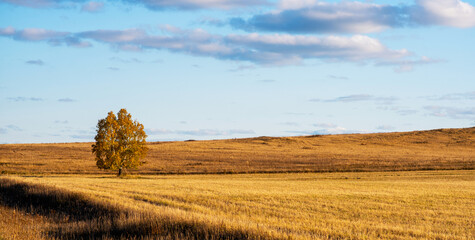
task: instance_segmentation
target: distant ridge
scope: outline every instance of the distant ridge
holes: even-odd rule
[[[210,173],[267,173],[292,172],[372,171],[432,170],[453,169],[475,169],[475,128],[441,129],[422,131],[358,134],[320,135],[293,137],[264,137],[220,140],[162,142],[149,142],[150,151],[144,166],[131,172],[138,174],[187,174]],[[97,169],[91,150],[91,143],[64,143],[60,144],[0,144],[0,174],[94,174],[109,173]]]

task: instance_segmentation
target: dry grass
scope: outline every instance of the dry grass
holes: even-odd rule
[[[48,229],[49,225],[48,220],[44,216],[38,215],[32,215],[29,213],[17,208],[11,208],[1,205],[0,206],[0,239],[6,238],[7,239],[43,239],[44,237],[42,233],[45,229]]]
[[[399,133],[337,135],[279,138],[264,137],[245,139],[149,143],[150,150],[146,165],[127,178],[117,178],[96,168],[91,149],[91,143],[41,144],[0,144],[0,181],[0,239],[167,239],[475,239],[475,128],[465,128]],[[251,174],[226,175],[209,173],[255,173]],[[176,175],[181,173],[194,175]]]
[[[55,210],[58,220],[54,228],[49,230],[47,236],[70,239],[91,236],[124,238],[159,237],[174,239],[253,239],[257,238],[326,239],[472,239],[475,235],[475,171],[465,171],[387,172],[357,173],[300,173],[276,174],[208,175],[137,176],[133,178],[123,179],[110,176],[74,175],[28,177],[17,176],[2,177],[2,192],[9,188],[3,185],[28,183],[21,188],[31,195],[36,191],[38,195],[43,193],[43,201],[34,200],[36,208],[50,210],[34,212],[41,215],[50,216],[48,211]],[[91,213],[85,212],[68,212],[59,207],[44,206],[45,202],[63,202],[64,196],[79,209],[90,209]],[[48,200],[44,196],[58,196]]]
[[[262,137],[256,138],[206,141],[164,142],[149,143],[150,151],[146,160],[147,164],[132,172],[139,174],[194,173],[253,173],[351,171],[366,171],[468,169],[475,169],[475,128],[447,129],[397,133],[334,135],[278,138]],[[0,145],[0,173],[39,174],[100,174],[104,172],[96,168],[91,149],[91,143],[67,143],[63,144],[12,144]]]
[[[0,178],[0,202],[3,206],[0,210],[0,215],[8,216],[5,222],[1,222],[3,229],[0,233],[0,238],[15,239],[275,239],[263,232],[254,232],[241,228],[230,228],[220,223],[205,222],[200,220],[165,212],[152,212],[148,209],[126,206],[118,197],[114,203],[97,196],[50,186],[50,184],[38,184],[26,183],[17,179]]]

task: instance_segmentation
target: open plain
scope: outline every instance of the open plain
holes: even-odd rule
[[[475,169],[475,128],[471,128],[391,133],[333,135],[318,135],[298,137],[261,137],[255,138],[205,141],[153,142],[148,144],[150,151],[145,159],[146,165],[131,172],[138,174],[243,173],[308,172],[375,171],[432,170],[446,170]],[[62,143],[58,144],[0,144],[0,173],[17,174],[94,174],[115,173],[98,169],[95,165],[94,156],[91,152],[91,143]]]
[[[144,166],[130,172],[127,177],[117,178],[114,173],[96,170],[89,143],[47,144],[13,144],[0,146],[0,165],[2,173],[0,177],[1,207],[0,236],[7,239],[225,239],[473,239],[475,235],[475,128],[462,129],[448,129],[401,133],[341,135],[277,138],[264,137],[249,139],[149,143],[151,150]]]

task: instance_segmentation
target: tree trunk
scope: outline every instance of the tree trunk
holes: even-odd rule
[[[119,168],[118,175],[119,177],[125,175],[125,170],[124,172],[122,168]]]

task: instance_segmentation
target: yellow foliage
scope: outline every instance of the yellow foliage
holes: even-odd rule
[[[95,138],[96,143],[92,145],[92,151],[95,155],[96,163],[97,167],[104,169],[119,170],[119,175],[122,175],[122,170],[124,169],[135,168],[143,164],[141,160],[145,157],[147,151],[146,140],[147,135],[145,134],[143,125],[137,122],[132,120],[131,116],[125,109],[121,109],[116,117],[112,110],[105,119],[99,119],[97,126],[97,134]]]

